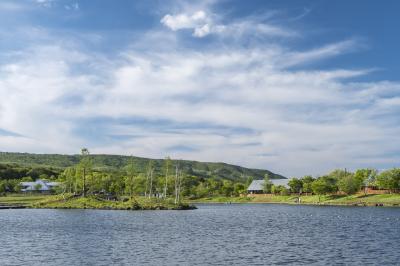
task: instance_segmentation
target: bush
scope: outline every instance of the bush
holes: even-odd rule
[[[354,194],[360,190],[362,185],[362,181],[354,176],[353,174],[349,174],[349,175],[340,178],[340,179],[338,183],[338,186],[340,190],[348,195]]]

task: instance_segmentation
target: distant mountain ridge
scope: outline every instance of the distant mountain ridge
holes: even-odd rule
[[[281,179],[286,177],[272,172],[268,170],[248,168],[230,164],[217,162],[203,162],[184,160],[171,160],[172,164],[179,163],[179,167],[185,173],[191,175],[207,178],[214,176],[233,180],[244,179],[251,177],[255,179],[263,179],[266,173],[273,179]],[[10,163],[22,165],[61,168],[61,169],[75,165],[80,161],[81,155],[45,154],[22,153],[6,152],[0,152],[0,163]],[[122,170],[129,164],[133,162],[138,172],[144,172],[150,160],[153,161],[156,171],[161,174],[164,163],[164,159],[154,159],[132,156],[116,155],[92,154],[93,167],[98,170],[109,171],[118,171]]]

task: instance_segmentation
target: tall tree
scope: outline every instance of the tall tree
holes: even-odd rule
[[[332,192],[333,189],[331,184],[330,183],[329,178],[328,178],[325,176],[323,176],[313,181],[311,186],[314,193],[318,195],[319,201],[319,203],[321,199],[321,195],[324,195],[330,192]]]
[[[85,197],[86,197],[87,188],[86,187],[86,179],[87,175],[91,170],[92,164],[89,150],[86,148],[82,148],[81,151],[81,156],[82,158],[78,166],[79,170],[80,168],[82,172],[83,185],[82,190],[82,196]]]
[[[125,187],[128,191],[130,197],[134,196],[133,195],[134,189],[134,185],[135,171],[135,166],[133,156],[131,156],[131,161],[127,168],[127,175],[125,185]]]
[[[308,175],[305,176],[301,178],[303,179],[301,179],[303,184],[303,192],[310,193],[312,192],[312,188],[311,185],[314,180],[314,178],[312,176]]]
[[[179,168],[178,163],[177,161],[175,168],[175,204],[177,204],[179,199],[178,198],[178,194],[179,194],[178,190],[179,184]]]
[[[144,195],[147,196],[148,196],[149,183],[151,168],[152,170],[152,160],[149,160],[148,165],[147,163],[146,174],[145,191]]]
[[[165,172],[165,176],[164,191],[163,195],[165,199],[167,197],[168,187],[168,177],[169,167],[171,163],[171,161],[170,157],[166,157],[164,161]]]
[[[151,168],[150,173],[150,183],[149,194],[149,198],[151,198],[153,193],[153,176],[154,170],[155,169]]]
[[[354,176],[354,174],[347,174],[346,176],[342,176],[339,180],[338,182],[338,186],[340,190],[348,195],[354,194],[355,193],[360,190],[360,189],[362,185],[362,181]]]
[[[378,175],[377,179],[377,183],[380,188],[388,189],[392,192],[393,191],[398,191],[400,188],[400,168],[394,168],[382,172]]]
[[[290,188],[291,192],[296,193],[301,193],[303,188],[303,183],[301,179],[295,178],[293,178],[289,180],[288,184]]]
[[[264,193],[271,193],[271,190],[273,185],[268,174],[265,174],[263,186],[263,189]]]
[[[355,172],[354,176],[364,187],[364,194],[366,195],[368,191],[368,186],[373,185],[375,182],[377,175],[377,171],[376,169],[372,169],[366,168],[368,169],[359,169]]]

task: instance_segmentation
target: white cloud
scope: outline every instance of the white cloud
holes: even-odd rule
[[[9,2],[11,1],[1,1],[0,4],[0,11],[8,11],[6,12],[15,11],[20,11],[26,9],[26,7],[22,4],[15,1]]]
[[[213,14],[209,14],[202,10],[200,10],[193,13],[180,13],[175,15],[167,14],[161,20],[160,22],[175,32],[182,29],[188,29],[193,30],[192,36],[201,38],[211,34],[216,34],[225,37],[235,38],[244,35],[252,35],[275,36],[286,37],[295,36],[294,32],[284,28],[264,23],[258,17],[249,17],[242,21],[225,24],[218,23],[218,17]]]
[[[0,146],[3,150],[68,153],[78,152],[80,147],[88,145],[92,152],[129,154],[162,158],[166,156],[207,161],[221,161],[268,169],[287,175],[320,174],[337,167],[372,167],[391,166],[398,162],[399,156],[384,156],[385,153],[394,155],[400,143],[398,120],[400,84],[396,82],[358,82],[351,79],[370,74],[370,69],[351,69],[339,68],[330,70],[302,68],[302,64],[309,64],[353,51],[358,45],[357,40],[352,39],[300,51],[281,43],[256,43],[251,47],[216,45],[211,49],[191,49],[182,45],[172,32],[151,32],[143,35],[138,41],[122,51],[118,57],[106,58],[100,54],[86,52],[72,41],[57,45],[32,45],[0,66],[0,128],[23,136],[0,136]],[[227,32],[233,28],[250,28],[254,20],[241,22],[239,26],[233,22],[222,26],[204,12],[182,16],[163,17],[163,23],[173,30],[190,29],[198,38],[217,32]],[[115,135],[124,137],[116,141],[112,139]],[[272,29],[262,23],[265,32]],[[170,147],[190,147],[174,150]]]
[[[42,7],[49,8],[53,6],[55,1],[56,0],[35,0],[35,1],[38,5]]]
[[[80,9],[79,4],[77,3],[73,3],[69,5],[65,5],[64,8],[67,10],[75,10],[75,11]]]
[[[176,15],[172,15],[168,14],[164,16],[161,20],[163,24],[172,30],[175,31],[182,29],[194,29],[194,36],[198,37],[202,37],[210,33],[209,30],[209,24],[211,20],[204,11],[200,10],[190,15],[184,13]]]

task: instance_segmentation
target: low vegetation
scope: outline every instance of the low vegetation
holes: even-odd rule
[[[281,186],[274,186],[270,180],[279,176],[265,170],[249,169],[224,164],[202,163],[167,159],[161,160],[153,160],[136,157],[97,155],[91,155],[87,149],[82,149],[81,155],[72,156],[62,155],[40,155],[9,153],[0,153],[0,161],[8,161],[0,165],[0,195],[8,197],[0,197],[0,203],[18,204],[22,202],[28,206],[44,208],[86,208],[139,209],[174,209],[185,208],[184,201],[197,202],[276,202],[292,203],[299,201],[306,204],[378,204],[385,203],[394,205],[399,204],[400,176],[400,169],[394,168],[379,173],[373,169],[360,169],[354,172],[338,169],[319,177],[307,176],[289,179],[289,187]],[[21,190],[20,181],[33,181],[38,179],[56,181],[61,183],[52,193],[57,195],[47,196],[30,194],[20,197]],[[265,180],[263,190],[268,195],[251,197],[246,196],[247,188],[253,179],[258,179],[262,172]],[[371,189],[383,189],[390,195],[368,195]]]
[[[267,174],[272,178],[284,178],[283,176],[261,169],[252,169],[224,163],[210,162],[201,162],[184,160],[160,159],[152,159],[133,156],[107,155],[95,154],[97,155],[90,155],[93,169],[98,172],[115,173],[126,171],[127,166],[133,163],[137,172],[145,172],[150,162],[153,166],[155,175],[163,175],[165,162],[166,160],[170,161],[172,165],[178,164],[181,171],[186,175],[194,176],[200,178],[208,178],[217,177],[230,180],[243,180],[250,176],[256,179],[262,179]],[[0,164],[7,165],[17,165],[15,171],[2,172],[0,167],[0,177],[15,178],[21,178],[25,176],[30,176],[37,179],[38,175],[34,173],[45,174],[50,177],[52,175],[56,176],[65,169],[76,166],[82,159],[82,155],[39,154],[21,153],[0,152]],[[51,172],[44,172],[45,169]],[[33,172],[27,172],[32,169]]]
[[[226,197],[204,198],[193,200],[190,202],[195,203],[274,203],[297,204],[327,205],[366,206],[400,206],[400,194],[382,194],[378,195],[374,194],[368,195],[361,194],[353,195],[325,195],[321,196],[315,195],[305,196],[285,195],[287,196],[277,195],[272,195],[261,195],[241,197]]]

